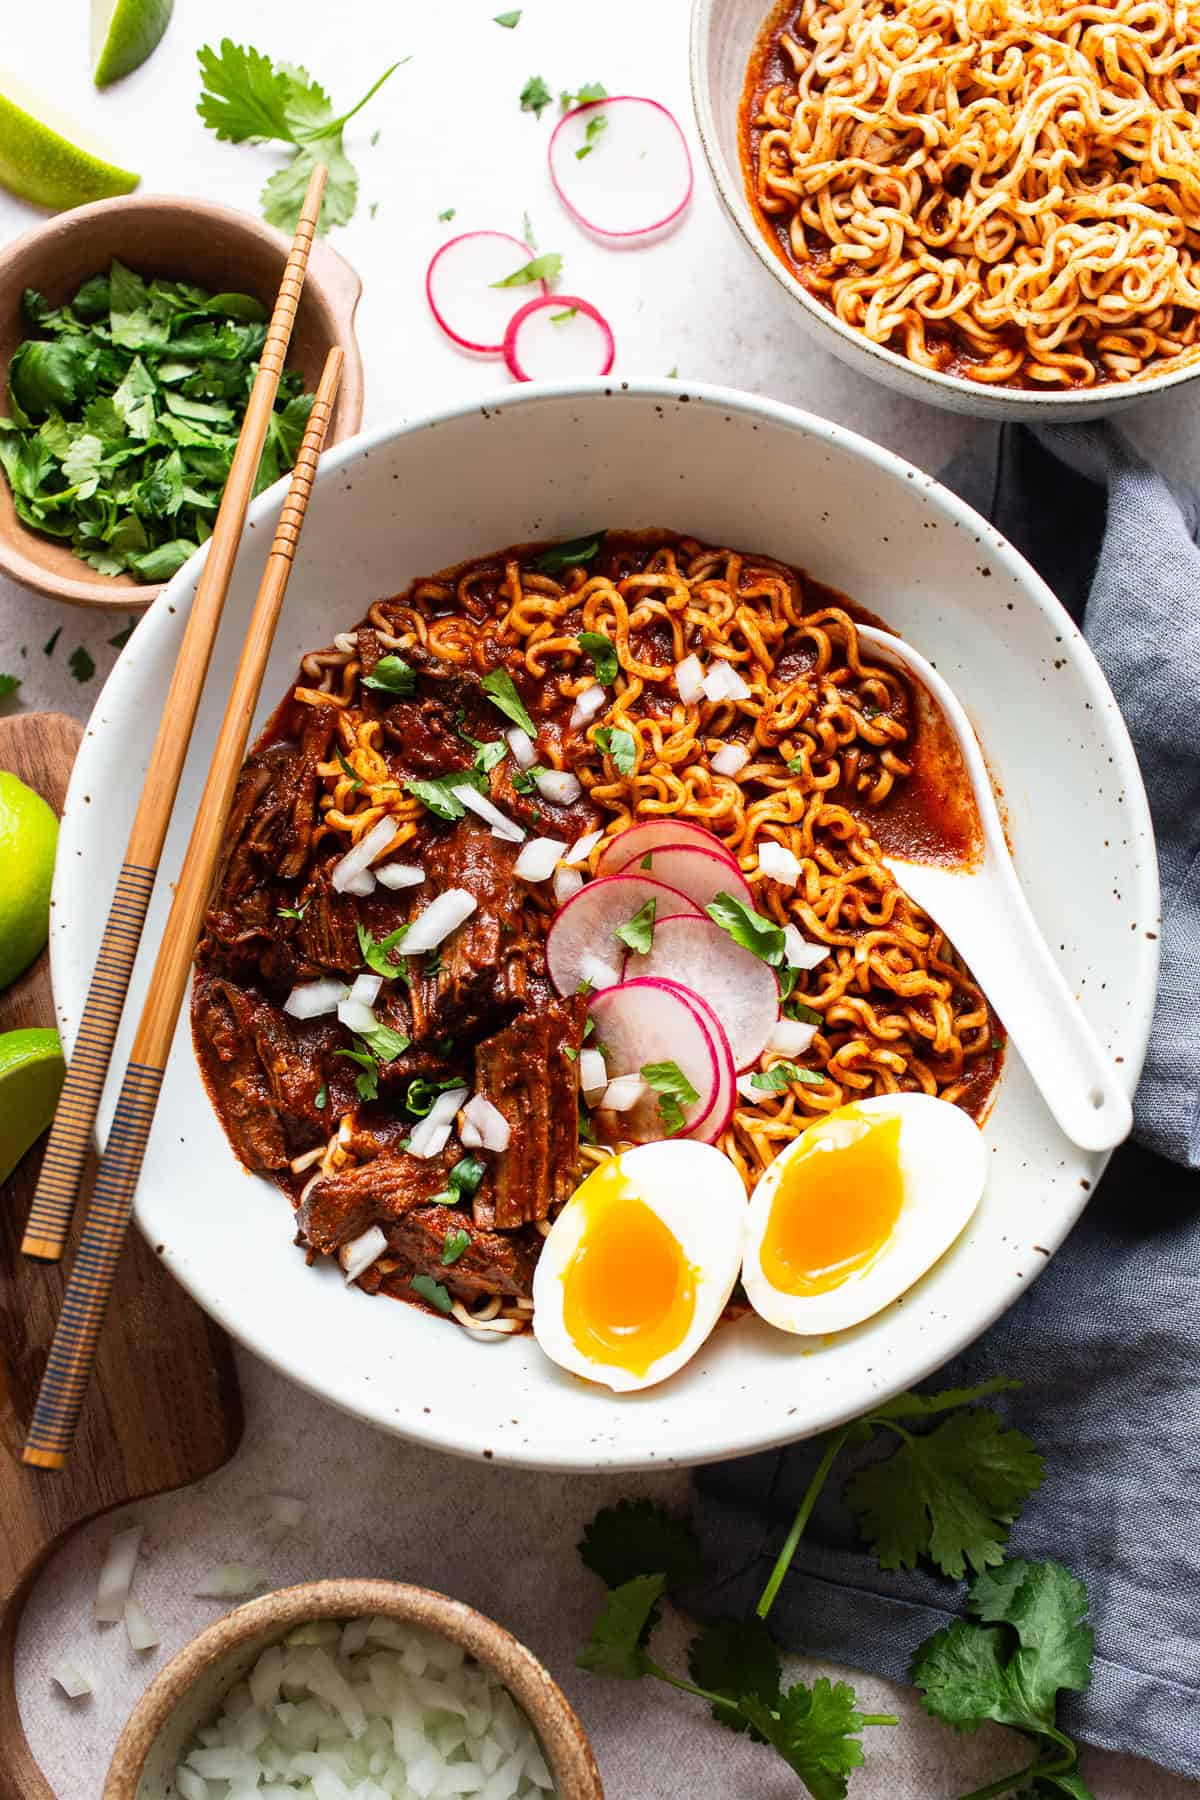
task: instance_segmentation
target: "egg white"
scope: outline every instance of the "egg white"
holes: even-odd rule
[[[872,1097],[853,1104],[864,1114],[900,1120],[898,1156],[904,1195],[895,1228],[872,1262],[823,1294],[788,1295],[772,1285],[761,1265],[762,1243],[783,1171],[805,1142],[803,1134],[780,1152],[761,1177],[750,1199],[742,1278],[750,1303],[763,1318],[783,1331],[804,1335],[842,1331],[862,1322],[895,1301],[943,1256],[970,1220],[984,1191],[988,1162],[980,1129],[959,1107],[927,1095],[899,1094]]]
[[[671,1376],[699,1350],[719,1320],[740,1272],[747,1212],[744,1187],[732,1163],[715,1147],[691,1140],[675,1139],[644,1145],[616,1156],[629,1191],[652,1211],[677,1241],[684,1259],[695,1272],[695,1306],[690,1324],[678,1345],[655,1360],[643,1374],[584,1355],[568,1332],[564,1318],[564,1277],[585,1236],[589,1211],[586,1179],[556,1219],[540,1253],[533,1282],[533,1333],[545,1354],[566,1369],[619,1392],[647,1388]]]

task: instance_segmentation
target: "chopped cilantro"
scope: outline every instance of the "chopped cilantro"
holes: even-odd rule
[[[409,1048],[411,1039],[397,1032],[385,1023],[379,1021],[371,1032],[364,1032],[360,1034],[361,1039],[370,1049],[379,1062],[386,1064],[395,1060]]]
[[[21,678],[11,674],[5,673],[0,675],[0,698],[4,698],[16,692],[21,687]]]
[[[587,1116],[581,1111],[578,1117],[578,1140],[592,1145],[596,1143],[595,1133]]]
[[[361,677],[361,685],[368,688],[380,690],[397,696],[408,697],[415,691],[416,671],[398,655],[389,654],[380,658],[370,674]]]
[[[536,252],[539,246],[538,246],[529,212],[525,210],[523,214],[522,225],[522,233],[524,240],[529,247]]]
[[[608,127],[608,119],[605,114],[600,113],[592,116],[588,121],[585,132],[585,144],[575,151],[576,160],[581,160],[588,156],[596,147],[596,139]]]
[[[358,944],[366,966],[386,979],[394,979],[405,975],[404,967],[391,958],[389,953],[400,945],[410,926],[406,923],[378,941],[366,926],[359,922],[356,926]]]
[[[491,672],[482,679],[481,686],[498,710],[513,721],[531,738],[536,738],[537,730],[516,688],[511,675],[506,669],[498,669]]]
[[[674,365],[671,370],[667,372],[666,379],[671,380],[679,380],[679,373],[678,366]]]
[[[642,1077],[658,1096],[658,1111],[664,1127],[670,1135],[680,1131],[684,1124],[684,1106],[695,1105],[700,1095],[674,1061],[665,1061],[660,1063],[643,1065],[639,1071]]]
[[[305,901],[298,907],[281,906],[276,909],[278,917],[293,919],[299,921],[303,919],[311,901]]]
[[[652,946],[655,920],[656,898],[652,896],[626,923],[615,928],[615,936],[631,950],[640,954],[648,954]]]
[[[90,680],[95,674],[95,662],[85,647],[79,645],[71,654],[68,660],[68,667],[75,680],[80,683],[84,683]]]
[[[745,902],[723,891],[704,908],[709,918],[727,932],[738,945],[748,950],[772,967],[778,967],[784,962],[785,940],[783,929]]]
[[[618,772],[626,775],[632,772],[636,764],[637,756],[636,741],[628,730],[618,727],[598,727],[595,732],[595,740],[599,748],[610,756]]]
[[[407,790],[437,816],[449,821],[454,821],[463,817],[466,809],[452,790],[467,785],[480,789],[486,786],[486,779],[479,770],[468,769],[437,777],[421,779],[407,778],[404,784]]]
[[[577,566],[584,567],[595,559],[599,553],[607,533],[601,529],[550,547],[533,559],[532,567],[542,573],[559,573]]]
[[[314,1097],[314,1105],[317,1110],[321,1111],[325,1110],[328,1100],[328,1088],[327,1084],[323,1082],[317,1091]]]
[[[459,1260],[470,1244],[470,1237],[467,1231],[460,1228],[446,1235],[440,1260],[443,1266],[451,1266]]]
[[[369,203],[368,211],[370,219],[374,219],[377,213],[379,202],[376,200]]]
[[[560,106],[564,112],[578,106],[608,98],[607,90],[601,82],[585,83],[574,93],[565,90],[560,93]]]
[[[453,1303],[447,1289],[428,1275],[418,1274],[413,1277],[410,1284],[413,1291],[442,1314],[450,1315]]]
[[[526,285],[541,281],[551,285],[560,277],[563,259],[560,253],[543,253],[515,270],[506,277],[489,285],[495,288],[506,288]]]
[[[110,646],[119,650],[124,648],[136,628],[137,621],[130,616],[125,627],[108,640]]]
[[[560,325],[570,321],[578,315],[579,307],[571,307],[558,312],[550,313],[550,323]]]
[[[533,112],[539,119],[542,111],[551,104],[553,96],[541,76],[534,76],[527,81],[520,95],[520,110]]]
[[[808,1023],[819,1027],[825,1023],[823,1015],[801,1000],[795,999],[786,999],[782,1008],[784,1016],[792,1021]]]
[[[528,795],[537,791],[537,777],[548,772],[544,766],[536,764],[525,770],[519,770],[514,773],[512,778],[514,790],[520,795]]]
[[[652,867],[652,852],[647,852],[639,864],[640,869],[644,871],[650,871]]]
[[[367,1102],[374,1101],[378,1096],[378,1064],[374,1056],[365,1051],[343,1048],[335,1051],[334,1055],[354,1062],[361,1066],[362,1072],[356,1078],[355,1084],[360,1098]]]
[[[637,1679],[651,1671],[643,1646],[657,1619],[657,1606],[666,1584],[664,1574],[638,1575],[609,1591],[605,1603],[577,1660],[579,1666],[594,1673],[625,1679]]]
[[[415,1077],[409,1082],[403,1103],[404,1111],[417,1118],[427,1117],[438,1094],[465,1085],[459,1075],[430,1080],[424,1077]]]
[[[351,781],[351,792],[357,792],[363,785],[362,781],[338,745],[334,744],[335,756],[342,771]]]
[[[467,1156],[460,1159],[450,1170],[447,1179],[448,1192],[435,1197],[439,1202],[454,1205],[472,1197],[477,1190],[486,1172],[485,1166],[477,1157]]]
[[[690,1525],[669,1515],[662,1506],[647,1498],[619,1500],[615,1505],[603,1508],[586,1528],[578,1549],[582,1562],[611,1588],[617,1587],[640,1575],[661,1573],[672,1588],[698,1578],[702,1572],[701,1550]]]
[[[824,1086],[825,1077],[819,1073],[801,1068],[790,1061],[778,1061],[767,1070],[754,1073],[750,1079],[750,1086],[765,1092],[779,1092],[793,1082],[805,1085]]]
[[[450,222],[456,217],[456,208],[451,207],[438,214],[438,222]]]
[[[599,632],[580,632],[578,640],[580,647],[592,659],[597,679],[602,685],[611,686],[616,680],[619,670],[619,662],[616,648],[606,636]]]
[[[60,624],[52,633],[43,648],[43,653],[47,656],[52,655],[63,628]]]
[[[515,29],[522,16],[522,11],[518,9],[494,16],[494,22],[506,29]]]

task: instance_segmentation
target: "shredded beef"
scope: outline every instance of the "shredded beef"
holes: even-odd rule
[[[426,1160],[403,1154],[380,1156],[370,1161],[321,1178],[310,1186],[297,1212],[298,1239],[313,1251],[330,1254],[374,1224],[385,1227],[413,1207],[428,1205],[435,1195],[446,1191],[448,1170],[458,1158],[457,1149]]]
[[[492,1200],[495,1229],[505,1231],[547,1217],[553,1205],[568,1198],[578,1180],[578,1057],[587,1012],[583,995],[560,1000],[544,996],[527,1006],[504,1030],[476,1045],[476,1086],[506,1118],[510,1129],[510,1146],[497,1160]]]
[[[413,1275],[424,1274],[444,1285],[452,1295],[468,1305],[486,1295],[499,1294],[507,1298],[529,1298],[540,1238],[529,1239],[521,1234],[504,1234],[475,1228],[459,1210],[436,1206],[412,1208],[387,1229],[389,1252],[404,1264],[400,1279],[410,1281]],[[449,1267],[441,1262],[448,1235],[464,1230],[469,1238],[467,1248]]]

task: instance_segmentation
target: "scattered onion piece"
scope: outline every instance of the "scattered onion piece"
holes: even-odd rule
[[[175,1784],[181,1800],[210,1800],[210,1790],[205,1779],[192,1770],[180,1764],[175,1771]]]
[[[582,374],[601,376],[609,374],[615,361],[615,340],[610,324],[594,305],[579,297],[552,293],[529,301],[510,321],[503,342],[504,361],[513,379],[523,382],[544,379],[569,379]]]
[[[336,1010],[339,1022],[352,1032],[366,1037],[377,1028],[378,1022],[370,1007],[350,996],[339,1002]]]
[[[811,970],[827,959],[832,954],[828,946],[807,941],[796,926],[790,924],[784,928],[785,956],[789,966],[805,970]]]
[[[362,973],[356,977],[350,989],[348,999],[368,1007],[372,1006],[377,999],[384,980],[380,975],[372,973]]]
[[[489,824],[493,834],[504,841],[521,842],[526,836],[525,829],[510,818],[489,799],[467,783],[450,789],[451,794],[465,807],[475,813]]]
[[[774,1027],[766,1046],[766,1051],[788,1058],[804,1054],[814,1042],[818,1029],[817,1025],[807,1022],[781,1018]]]
[[[585,834],[574,842],[561,860],[569,867],[586,862],[590,856],[592,851],[601,840],[604,834],[602,828]]]
[[[604,709],[608,700],[607,692],[601,684],[595,683],[577,696],[569,720],[570,726],[575,729],[584,724],[597,713]]]
[[[555,900],[561,907],[584,887],[584,878],[578,869],[567,867],[560,867],[555,874],[553,882],[553,894]]]
[[[759,870],[769,878],[783,885],[794,887],[799,881],[801,873],[800,863],[793,853],[783,845],[772,839],[763,839],[758,846]]]
[[[468,1097],[468,1090],[464,1085],[443,1092],[434,1102],[429,1113],[415,1125],[409,1137],[408,1153],[426,1161],[439,1154],[448,1141],[455,1115]]]
[[[702,686],[705,697],[714,703],[743,700],[750,696],[751,689],[737,670],[725,659],[717,659],[710,666],[703,679]]]
[[[744,768],[750,757],[750,751],[745,745],[738,743],[728,743],[723,745],[711,756],[711,767],[716,773],[726,776],[735,776]]]
[[[483,1094],[476,1094],[463,1108],[464,1129],[461,1134],[464,1145],[501,1153],[509,1147],[511,1133],[509,1123],[502,1112]],[[471,1132],[474,1142],[468,1144],[467,1130]]]
[[[256,1591],[263,1586],[266,1580],[265,1572],[241,1562],[227,1562],[216,1566],[208,1571],[193,1590],[194,1597],[219,1599],[244,1597]]]
[[[347,985],[337,978],[321,978],[314,981],[297,985],[290,992],[283,1009],[286,1014],[301,1020],[309,1019],[334,1013],[340,1003],[348,999],[350,991]]]
[[[400,863],[392,863],[380,866],[372,872],[378,883],[392,891],[396,891],[421,884],[425,879],[425,869],[419,865],[411,865]]]
[[[50,1677],[70,1699],[76,1699],[93,1693],[93,1684],[90,1678],[75,1662],[65,1658],[55,1663],[50,1670]]]
[[[647,1084],[640,1074],[633,1073],[618,1077],[609,1082],[599,1103],[602,1108],[616,1112],[630,1111],[648,1093]]]
[[[123,1618],[132,1583],[144,1529],[139,1525],[118,1533],[111,1539],[99,1578],[94,1605],[94,1616],[97,1623],[115,1623]]]
[[[433,950],[476,910],[477,899],[464,889],[450,888],[439,894],[411,925],[403,941],[402,948],[406,956]]]
[[[583,791],[581,783],[570,771],[549,770],[535,776],[535,783],[542,798],[553,804],[568,806],[580,797]]]
[[[579,969],[581,977],[592,989],[598,991],[618,985],[621,979],[619,971],[595,954],[585,952],[579,959]]]
[[[546,837],[540,837],[531,840],[524,845],[514,864],[514,873],[522,879],[536,883],[549,880],[567,848],[565,841]]]
[[[532,767],[536,761],[536,752],[535,745],[523,728],[515,725],[505,732],[505,737],[514,760],[523,771]]]
[[[593,1105],[602,1095],[609,1084],[607,1069],[602,1052],[594,1048],[582,1050],[579,1060],[579,1073],[581,1090],[586,1101]]]
[[[698,655],[692,653],[675,665],[675,677],[677,690],[682,701],[687,705],[697,704],[704,695],[704,671]]]
[[[514,311],[525,307],[531,290],[546,296],[545,282],[508,288],[495,285],[532,261],[535,254],[527,244],[502,232],[482,231],[458,235],[440,247],[429,264],[426,276],[426,296],[435,320],[448,337],[461,348],[483,355],[499,355],[504,348],[505,330]]]
[[[334,866],[331,875],[331,884],[336,892],[350,891],[359,892],[360,888],[350,889],[349,885],[355,878],[368,872],[370,863],[387,848],[396,834],[396,821],[390,816],[385,816],[375,823]]]
[[[150,1622],[140,1604],[132,1597],[127,1600],[124,1613],[125,1629],[130,1646],[134,1651],[143,1652],[156,1648],[160,1642],[159,1634]]]
[[[338,1259],[344,1272],[346,1284],[352,1283],[387,1250],[387,1238],[379,1226],[371,1226],[361,1234],[341,1245],[338,1251]]]
[[[694,174],[686,139],[675,116],[657,101],[643,96],[622,95],[585,103],[564,115],[551,137],[548,155],[552,182],[562,202],[581,225],[602,237],[626,241],[666,230],[685,210],[693,192]],[[602,115],[606,123],[598,132],[596,122]]]
[[[299,1526],[306,1517],[309,1503],[297,1497],[279,1493],[272,1493],[267,1496],[270,1513],[270,1522],[279,1530],[290,1530]]]

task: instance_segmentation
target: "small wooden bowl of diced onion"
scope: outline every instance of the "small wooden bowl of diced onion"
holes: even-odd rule
[[[492,1620],[458,1601],[422,1588],[384,1580],[330,1579],[281,1590],[241,1605],[195,1637],[153,1680],[121,1732],[103,1790],[103,1800],[205,1800],[298,1782],[290,1791],[357,1800],[390,1800],[391,1795],[476,1796],[476,1800],[604,1800],[600,1776],[584,1730],[564,1694],[531,1652]]]

